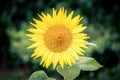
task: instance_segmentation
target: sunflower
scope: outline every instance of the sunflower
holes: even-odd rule
[[[45,13],[38,14],[38,15],[41,20],[33,19],[35,23],[30,22],[30,24],[34,26],[34,28],[30,28],[27,30],[33,34],[27,34],[30,38],[34,43],[27,48],[35,48],[34,53],[30,56],[36,58],[41,57],[40,65],[42,65],[47,68],[51,65],[53,65],[53,68],[56,68],[57,65],[60,65],[63,69],[65,65],[72,66],[74,63],[75,65],[75,60],[79,60],[81,55],[83,55],[84,51],[83,48],[87,48],[86,43],[86,39],[89,38],[86,33],[85,35],[83,32],[86,28],[87,27],[82,25],[84,24],[80,24],[80,22],[82,19],[83,18],[79,15],[78,15],[73,18],[74,11],[70,12],[67,16],[67,11],[63,8],[65,7],[61,7],[58,11],[53,8],[52,9],[52,14],[50,15],[49,13],[45,14]]]

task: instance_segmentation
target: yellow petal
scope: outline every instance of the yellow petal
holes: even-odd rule
[[[79,57],[75,51],[71,48],[68,49],[70,55],[75,58],[78,59],[79,59]]]
[[[37,42],[28,47],[28,49],[38,47],[43,45],[44,43],[40,41],[41,42]]]
[[[61,56],[59,60],[59,63],[63,70],[64,66],[64,60],[62,56]]]
[[[48,57],[46,63],[47,61],[46,66],[47,68],[51,65],[54,59],[53,56],[54,58],[54,53],[52,52],[50,53],[49,53]]]
[[[54,56],[53,67],[54,70],[60,58],[59,55],[59,53],[55,53]]]
[[[27,31],[38,34],[42,34],[46,32],[45,31],[40,29],[35,29],[31,28],[27,30]]]
[[[48,25],[41,21],[36,19],[32,19],[34,20],[36,24],[31,24],[33,25],[37,28],[39,29],[46,30],[49,28],[47,27]]]
[[[74,29],[72,31],[73,34],[82,32],[83,31],[88,27],[82,27],[82,24],[80,25]]]
[[[33,58],[37,58],[43,56],[46,49],[44,47],[43,45],[42,48],[41,46],[38,52],[36,52],[37,50],[35,52],[38,54]]]
[[[41,60],[40,64],[43,64],[43,62],[46,68],[46,65],[47,61],[46,61],[48,57],[49,53],[49,51],[47,49],[45,53],[43,54],[46,54],[42,56],[42,60]]]
[[[73,11],[68,15],[68,19],[72,19],[72,17],[74,13],[74,11]]]
[[[84,50],[83,50],[78,46],[72,45],[71,47],[73,50],[81,55],[83,55]],[[82,52],[82,53],[81,54],[81,52]]]

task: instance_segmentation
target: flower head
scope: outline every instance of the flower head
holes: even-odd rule
[[[64,68],[64,65],[70,65],[70,66],[75,63],[76,58],[77,59],[79,60],[79,57],[81,54],[82,56],[84,51],[83,48],[87,48],[86,44],[86,40],[85,39],[89,38],[86,33],[85,35],[83,32],[86,28],[86,27],[79,23],[82,19],[83,18],[79,15],[73,18],[74,11],[67,15],[67,12],[63,7],[58,10],[58,11],[53,8],[52,11],[52,15],[43,13],[40,15],[39,13],[38,15],[41,20],[39,20],[33,19],[35,23],[30,23],[36,28],[31,28],[27,30],[33,34],[31,34],[26,35],[28,36],[32,39],[29,39],[35,42],[30,46],[27,48],[36,48],[31,56],[35,58],[41,57],[40,65],[41,64],[47,68],[52,64],[54,69],[57,65],[57,64]]]

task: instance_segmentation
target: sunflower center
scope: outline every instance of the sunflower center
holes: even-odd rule
[[[48,49],[54,52],[60,52],[64,51],[70,46],[72,39],[72,34],[71,34],[69,29],[61,25],[56,25],[52,27],[47,30],[45,34],[44,39],[46,45]]]

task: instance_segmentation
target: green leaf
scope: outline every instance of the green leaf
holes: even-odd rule
[[[76,65],[70,66],[65,66],[63,70],[59,65],[57,68],[57,72],[63,76],[65,80],[73,80],[80,74],[80,70],[79,66],[75,64]]]
[[[37,71],[33,73],[32,74],[29,79],[30,80],[44,80],[48,79],[48,77],[44,71]]]
[[[44,79],[47,80],[57,80],[53,78],[47,78],[49,79]]]
[[[99,64],[94,58],[86,57],[81,57],[79,61],[77,63],[79,66],[81,70],[88,71],[93,71],[98,69],[102,67],[103,66]]]

